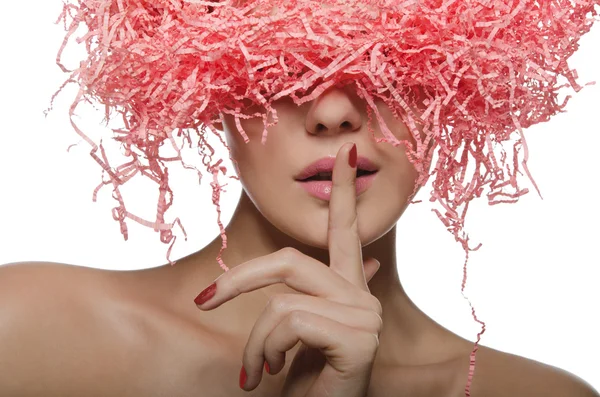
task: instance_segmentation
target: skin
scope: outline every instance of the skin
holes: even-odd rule
[[[260,143],[263,127],[262,120],[258,118],[240,121],[251,141],[246,144],[237,130],[233,116],[225,115],[223,129],[238,169],[243,191],[232,219],[226,229],[229,248],[223,252],[223,261],[232,269],[224,274],[214,261],[222,244],[219,236],[202,250],[178,261],[176,265],[135,272],[135,282],[142,280],[152,285],[147,290],[166,291],[160,306],[200,323],[212,335],[228,335],[228,343],[238,346],[230,360],[238,363],[237,374],[243,365],[249,377],[244,389],[265,392],[262,383],[271,380],[263,375],[264,361],[269,362],[277,391],[285,390],[284,395],[325,395],[326,385],[346,396],[377,395],[376,388],[388,383],[390,368],[422,366],[437,374],[436,387],[457,395],[464,386],[472,343],[451,333],[420,311],[404,292],[397,273],[396,223],[406,208],[417,175],[403,148],[374,142],[367,128],[366,102],[358,97],[353,85],[330,89],[311,102],[298,107],[288,97],[275,102],[280,122],[270,128],[266,145]],[[310,163],[319,158],[338,154],[334,176],[342,175],[330,203],[317,199],[300,189],[293,177]],[[379,167],[378,175],[370,189],[357,198],[353,187],[355,172],[347,163],[347,152],[356,143],[358,156],[368,157]],[[407,127],[389,111],[382,100],[375,101],[386,123],[399,140],[412,140]],[[202,288],[211,284],[217,279],[217,292],[210,302],[192,312],[189,307]],[[382,138],[382,133],[375,122],[375,137]],[[340,367],[340,362],[353,363],[351,368]],[[335,335],[334,340],[325,340],[321,335]],[[229,374],[223,383],[234,382]],[[347,379],[337,385],[332,379]],[[299,377],[306,371],[312,376]],[[375,347],[373,335],[379,336]]]
[[[384,396],[394,389],[394,395],[463,396],[473,344],[439,325],[417,307],[406,294],[399,279],[396,230],[414,187],[417,174],[405,153],[405,147],[374,142],[367,128],[366,102],[358,97],[352,85],[329,89],[313,101],[297,106],[288,98],[275,102],[280,122],[270,128],[266,145],[260,143],[263,127],[261,118],[240,121],[250,141],[244,142],[231,115],[225,115],[222,126],[243,187],[241,197],[233,217],[226,229],[229,248],[224,251],[223,260],[232,269],[224,275],[214,260],[222,244],[219,236],[202,250],[171,266],[154,269],[154,277],[162,283],[179,286],[173,298],[187,303],[200,292],[199,287],[217,283],[215,296],[200,308],[196,316],[213,335],[233,335],[230,340],[237,348],[231,358],[243,366],[249,376],[243,389],[266,393],[263,383],[276,379],[279,383],[264,385],[276,395],[291,396]],[[471,395],[537,395],[531,387],[517,386],[512,390],[505,385],[507,379],[529,385],[533,378],[539,377],[540,396],[575,390],[589,390],[574,377],[539,363],[481,347],[477,357],[477,374],[471,386]],[[313,160],[338,153],[333,178],[339,178],[329,203],[312,197],[298,187],[293,177]],[[367,157],[379,166],[378,175],[370,189],[357,198],[352,187],[354,172],[345,161],[351,143],[355,143],[358,155]],[[385,122],[399,140],[413,141],[406,125],[392,114],[383,101],[374,100]],[[551,374],[556,381],[553,387],[541,381]],[[265,360],[271,365],[271,376],[262,370]],[[375,138],[384,137],[375,121]],[[373,345],[373,335],[378,335],[378,344]],[[222,383],[233,382],[230,375]],[[355,364],[344,368],[343,362]]]
[[[353,299],[328,296],[326,285],[335,285],[332,271],[310,276],[315,259],[323,268],[336,260],[331,248],[353,246],[362,247],[351,254],[341,255],[340,267],[346,266],[355,273],[354,284],[364,283],[362,264],[364,259],[369,292],[381,306],[384,318],[379,339],[384,348],[379,348],[373,360],[379,366],[413,365],[454,360],[461,356],[466,359],[472,347],[470,343],[455,337],[419,310],[403,291],[397,272],[396,243],[396,223],[406,208],[417,174],[405,154],[404,147],[377,143],[370,137],[366,124],[366,104],[350,86],[328,90],[315,100],[298,107],[288,98],[275,103],[280,123],[270,128],[266,145],[261,145],[262,119],[243,120],[242,125],[251,140],[246,145],[237,130],[232,116],[226,115],[224,127],[232,157],[238,164],[243,193],[233,218],[226,230],[230,249],[225,251],[224,260],[233,269],[219,278],[215,300],[220,305],[225,300],[234,299],[242,290],[245,294],[243,303],[235,301],[236,320],[225,320],[222,326],[227,332],[235,328],[249,330],[251,335],[272,321],[262,310],[283,297],[287,297],[284,312],[289,316],[298,292],[323,298],[312,300],[303,307],[307,310],[331,314],[341,311],[331,306],[331,301],[351,301]],[[348,142],[356,143],[358,154],[369,158],[379,166],[377,177],[370,189],[357,198],[351,180],[347,180],[346,195],[337,211],[347,217],[357,216],[349,233],[353,241],[337,243],[331,233],[334,204],[310,196],[300,188],[294,178],[306,165],[319,158],[347,150]],[[305,278],[331,280],[319,289],[297,291],[286,278],[285,284],[261,281],[268,266],[278,266],[277,271],[309,272]],[[187,260],[189,265],[178,263],[173,270],[183,279],[197,279],[192,273],[221,271],[216,265],[209,269],[197,262],[214,261],[214,254],[220,246],[220,239],[215,239],[207,248]],[[263,330],[259,339],[249,338],[243,361],[249,373],[249,384],[253,387],[260,381],[263,364],[261,347],[268,332]],[[375,101],[385,120],[398,139],[412,139],[406,126],[393,116],[382,101]],[[352,324],[358,314],[347,311],[344,316],[335,318],[339,323]],[[244,272],[251,280],[237,275],[237,267],[254,266],[257,270]],[[360,343],[342,338],[340,342],[360,348]],[[222,289],[238,291],[234,296],[227,292],[219,294]],[[278,369],[282,365],[279,360],[270,367]],[[246,286],[254,284],[261,285],[249,291]],[[384,137],[377,127],[375,137]],[[381,265],[373,277],[376,264]],[[302,323],[312,324],[309,318]],[[350,288],[345,294],[352,296]]]
[[[214,261],[222,244],[219,236],[198,252],[178,260],[176,265],[126,272],[114,272],[62,264],[31,263],[0,267],[0,390],[10,396],[199,396],[325,396],[464,396],[472,343],[447,330],[423,313],[405,293],[397,273],[396,230],[417,176],[402,147],[374,143],[368,132],[366,106],[350,86],[328,90],[315,100],[298,107],[287,98],[275,104],[281,121],[270,129],[266,146],[261,145],[262,119],[242,120],[251,142],[243,143],[232,117],[226,114],[223,128],[244,189],[227,230],[228,246],[222,257],[231,270],[224,274]],[[599,397],[585,382],[560,369],[480,346],[471,392],[473,396],[499,397],[566,396]],[[314,159],[338,154],[334,178],[339,180],[330,203],[319,201],[298,188],[292,177]],[[352,193],[352,169],[346,164],[350,142],[356,143],[359,155],[371,158],[381,169],[372,187],[357,199]],[[411,139],[406,126],[379,101],[377,105],[390,129],[400,139]],[[217,291],[209,302],[197,307],[193,298],[216,279]],[[243,390],[237,384],[242,364],[249,374]],[[271,374],[262,373],[265,358],[271,367]],[[376,137],[384,137],[376,125]]]
[[[231,118],[226,118],[224,127],[237,161],[244,190],[227,230],[228,246],[222,257],[231,270],[224,274],[215,261],[221,245],[219,236],[200,251],[179,260],[175,264],[124,273],[60,264],[27,263],[0,267],[0,387],[7,396],[197,396],[200,389],[203,396],[304,396],[313,387],[316,395],[323,395],[328,384],[352,396],[464,396],[472,343],[443,328],[419,309],[406,294],[398,276],[395,231],[416,177],[401,147],[375,143],[365,129],[366,107],[350,88],[332,89],[300,108],[283,100],[276,104],[281,121],[270,129],[267,146],[259,145],[262,124],[250,119],[243,122],[252,142],[235,146],[238,136]],[[481,346],[477,354],[477,364],[470,395],[496,397],[567,396],[598,397],[597,393],[582,380],[560,369]],[[294,186],[293,176],[308,163],[325,155],[339,155],[335,172],[341,175],[339,202],[323,203]],[[349,142],[357,143],[358,155],[365,155],[377,161],[380,171],[371,188],[353,202],[346,158]],[[193,298],[218,278],[216,295],[205,305],[197,307]],[[388,111],[383,118],[399,138],[407,138],[407,128]],[[239,388],[238,379],[242,365],[249,371],[245,389]],[[272,376],[263,372],[263,355],[272,366]],[[305,217],[296,217],[300,207]]]
[[[218,236],[205,248],[169,266],[134,272],[128,288],[143,281],[153,304],[181,315],[186,321],[201,325],[208,335],[206,339],[235,347],[226,352],[219,350],[213,359],[231,363],[219,372],[206,370],[208,384],[228,385],[227,396],[240,390],[236,380],[243,364],[248,376],[244,389],[257,395],[316,396],[326,395],[326,386],[332,395],[361,396],[409,395],[414,396],[463,396],[473,344],[439,325],[417,307],[406,294],[399,279],[396,231],[418,174],[406,156],[404,147],[374,142],[367,128],[366,102],[357,96],[352,85],[327,90],[313,101],[297,106],[287,97],[275,103],[280,122],[270,128],[266,145],[260,143],[263,125],[259,118],[240,121],[251,142],[244,142],[231,115],[225,115],[223,128],[233,158],[237,163],[243,190],[232,220],[227,227],[228,247],[222,257],[231,270],[224,274],[214,261],[222,244]],[[471,388],[472,395],[536,395],[529,385],[538,376],[541,397],[584,387],[572,377],[542,364],[482,347],[477,354],[477,372]],[[337,156],[333,179],[340,176],[329,203],[312,197],[297,186],[293,176],[318,157]],[[345,161],[352,142],[356,144],[358,156],[367,156],[379,166],[378,175],[370,189],[357,198],[352,187],[354,173]],[[375,100],[386,124],[399,140],[412,140],[406,125],[392,114],[382,100]],[[196,307],[192,300],[216,279],[216,293],[207,304]],[[550,373],[557,381],[552,388],[543,381]],[[262,371],[265,360],[271,365],[271,376]],[[505,386],[508,378],[517,385],[513,390]],[[384,137],[375,122],[375,138]],[[372,344],[376,333],[379,344]]]
[[[199,305],[200,310],[211,310],[243,293],[281,282],[303,294],[281,294],[273,296],[251,332],[244,355],[244,365],[250,377],[240,379],[244,390],[252,390],[260,383],[265,357],[270,365],[269,374],[277,374],[285,365],[285,352],[302,341],[302,350],[295,356],[293,368],[287,375],[283,395],[340,396],[364,396],[367,392],[382,325],[380,302],[370,294],[367,282],[378,269],[379,263],[371,257],[363,263],[356,216],[355,167],[349,165],[349,151],[357,152],[354,144],[346,144],[339,150],[333,173],[333,191],[329,205],[328,248],[330,259],[329,267],[293,249],[286,249],[245,263],[219,277],[215,282],[216,292],[208,301]],[[321,356],[321,360],[313,359],[310,364],[302,356]],[[323,365],[323,370],[315,371],[316,362]]]

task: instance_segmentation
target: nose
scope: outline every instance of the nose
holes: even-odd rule
[[[335,87],[326,91],[314,100],[308,112],[306,119],[306,130],[313,135],[336,135],[345,132],[354,132],[360,130],[362,126],[362,118],[360,112],[352,101],[348,93],[343,89]]]

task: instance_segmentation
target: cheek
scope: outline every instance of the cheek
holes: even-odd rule
[[[236,131],[230,131],[227,136],[228,145],[230,146],[230,156],[237,164],[237,174],[242,184],[248,195],[254,198],[255,204],[259,204],[255,200],[263,201],[269,197],[269,191],[281,182],[286,179],[286,172],[289,172],[289,167],[281,166],[285,160],[285,148],[278,148],[274,134],[270,134],[265,145],[260,142],[260,135],[255,137],[252,131],[248,130],[249,138],[249,142],[246,143],[241,135]]]

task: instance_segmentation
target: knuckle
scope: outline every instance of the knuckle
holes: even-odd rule
[[[291,277],[294,277],[295,273],[302,266],[297,266],[304,256],[300,251],[292,247],[286,247],[278,251],[281,259],[280,259],[282,266],[280,273],[280,277],[283,282]]]
[[[373,330],[379,335],[383,327],[383,322],[382,318],[379,314],[375,312],[371,312],[372,314],[372,322],[373,326],[370,328]]]
[[[288,262],[292,262],[299,257],[300,253],[298,250],[292,247],[283,247],[279,252],[281,256],[283,261]]]
[[[239,274],[239,269],[235,268],[234,268],[229,271],[223,275],[218,278],[228,276],[228,279],[225,281],[227,284],[232,290],[235,295],[239,295],[243,293],[239,280],[240,279]]]
[[[383,314],[383,309],[381,303],[377,298],[372,295],[369,296],[371,296],[370,301],[371,299],[370,306],[374,312],[378,314],[381,318]]]
[[[298,310],[294,310],[289,313],[289,314],[286,319],[287,322],[290,327],[296,329],[303,325],[305,323],[306,319],[305,312]]]
[[[283,277],[287,277],[293,274],[293,270],[297,267],[293,264],[297,263],[302,254],[296,249],[292,247],[283,247],[279,252],[280,260],[283,265],[283,270],[284,272]]]
[[[267,306],[269,311],[276,314],[279,314],[287,312],[291,306],[291,300],[289,294],[276,294],[270,298]]]
[[[361,291],[360,300],[360,306],[365,309],[375,311],[379,316],[383,316],[383,309],[380,301],[373,295],[367,291]]]
[[[380,343],[379,336],[380,335],[374,334],[370,334],[370,338],[372,342],[372,350],[375,351],[378,349]]]
[[[354,342],[352,350],[352,355],[354,359],[353,363],[357,365],[362,365],[373,362],[377,354],[379,343],[379,335],[366,331],[358,331],[354,338]]]
[[[362,342],[361,346],[364,346],[366,352],[371,353],[375,353],[377,350],[379,346],[380,340],[379,342],[379,337],[380,336],[375,333],[367,332],[363,332],[362,335]]]

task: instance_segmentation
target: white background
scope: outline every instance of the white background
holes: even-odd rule
[[[474,305],[478,317],[488,325],[481,344],[547,363],[574,373],[600,390],[600,327],[599,323],[600,279],[598,184],[600,133],[596,120],[600,112],[600,27],[598,23],[580,42],[581,47],[569,64],[578,70],[580,83],[596,80],[599,84],[587,87],[568,102],[567,112],[526,131],[530,154],[529,168],[544,197],[542,201],[527,178],[522,176],[520,185],[531,189],[517,204],[489,207],[483,199],[470,206],[466,225],[473,246],[482,241],[484,247],[471,255],[466,293]],[[164,265],[167,246],[160,243],[158,234],[129,220],[130,241],[124,241],[110,212],[117,204],[111,197],[111,187],[101,189],[97,203],[92,203],[92,191],[101,182],[101,169],[89,156],[89,148],[71,128],[67,112],[77,90],[71,85],[57,98],[54,111],[45,119],[42,111],[49,106],[50,98],[66,77],[55,64],[56,53],[64,36],[61,26],[52,24],[62,8],[59,0],[47,0],[34,2],[6,2],[1,30],[2,61],[0,65],[2,128],[0,150],[0,263],[48,261],[111,269],[135,269]],[[399,222],[399,275],[409,295],[432,319],[473,342],[481,327],[472,319],[468,303],[461,294],[463,251],[431,211],[427,199],[424,204],[411,206]],[[172,165],[170,172],[176,201],[165,217],[169,222],[179,215],[189,236],[186,243],[179,228],[174,229],[179,237],[171,257],[176,260],[200,249],[217,235],[216,213],[210,199],[209,178],[198,188],[195,173]],[[156,185],[143,179],[121,188],[129,210],[151,220],[156,208]],[[101,133],[111,149],[108,130],[100,125],[102,114],[88,106],[79,108],[77,121],[98,142]],[[232,181],[222,199],[223,220],[228,223],[241,188]],[[67,66],[76,66],[76,50],[65,55]],[[117,157],[111,165],[118,166],[126,159]],[[417,198],[426,199],[426,186]],[[79,143],[67,154],[68,145]]]

